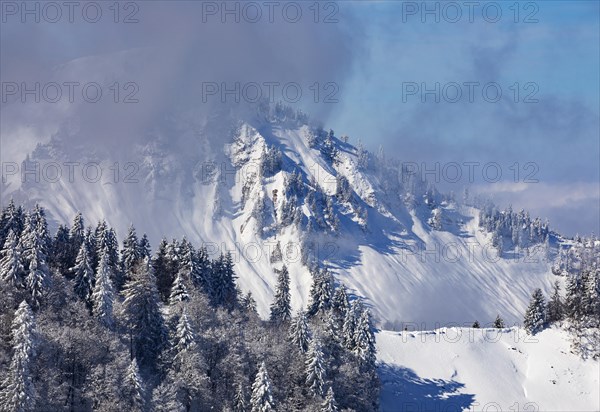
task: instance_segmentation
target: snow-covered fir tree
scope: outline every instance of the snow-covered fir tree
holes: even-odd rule
[[[143,412],[147,410],[146,403],[146,391],[145,386],[139,371],[137,360],[133,358],[126,372],[123,389],[124,391],[124,406],[126,406],[127,410],[131,410],[137,412]]]
[[[74,217],[72,225],[69,234],[69,254],[68,267],[71,267],[75,265],[75,260],[78,254],[82,244],[85,240],[85,225],[84,218],[80,212]]]
[[[144,233],[141,238],[139,242],[139,249],[141,256],[142,259],[149,258],[151,258],[151,247],[150,242],[146,233]]]
[[[305,353],[308,349],[309,344],[310,340],[310,332],[307,321],[304,311],[300,309],[297,314],[292,321],[290,325],[289,338],[293,345],[298,348],[300,352]]]
[[[270,258],[270,262],[273,263],[277,263],[282,261],[283,256],[281,248],[281,244],[280,241],[277,241],[276,245],[271,254]]]
[[[15,317],[12,323],[12,343],[13,353],[11,361],[2,382],[2,388],[0,391],[0,410],[7,411],[24,412],[34,410],[36,399],[36,393],[32,371],[36,353],[36,329],[34,316],[32,311],[27,302],[22,301],[15,313]]]
[[[186,352],[195,347],[196,343],[196,337],[190,322],[188,318],[186,311],[184,307],[176,328],[173,345],[176,354],[176,358],[182,356],[182,354]]]
[[[500,329],[505,328],[505,323],[503,319],[501,318],[499,314],[498,314],[495,319],[493,324],[494,328]]]
[[[140,364],[153,366],[167,341],[167,334],[162,314],[160,310],[160,303],[155,279],[147,258],[142,263],[138,264],[132,273],[132,277],[123,290],[124,299],[123,310],[133,342],[133,352]]]
[[[260,163],[260,170],[262,176],[267,177],[271,176],[278,172],[281,168],[282,162],[282,154],[280,150],[274,146],[266,146],[263,152]]]
[[[545,300],[542,291],[538,288],[533,293],[524,318],[524,327],[528,333],[535,334],[543,329],[546,319],[546,313]]]
[[[189,300],[189,296],[187,288],[185,284],[184,275],[184,268],[178,272],[178,273],[174,281],[172,286],[171,291],[169,298],[169,304],[174,305],[180,302]]]
[[[249,412],[247,401],[246,393],[242,384],[238,383],[233,402],[233,412]]]
[[[209,296],[212,296],[211,276],[212,278],[211,267],[211,262],[209,258],[207,249],[205,247],[201,247],[196,251],[192,257],[193,270],[192,271],[192,283]]]
[[[107,327],[111,328],[114,324],[113,312],[114,292],[111,279],[112,275],[111,271],[111,267],[109,263],[109,255],[108,248],[105,247],[100,256],[100,261],[98,267],[95,284],[91,296],[92,308],[94,316],[99,319],[101,323]]]
[[[0,254],[0,267],[1,279],[5,282],[15,287],[19,287],[23,286],[25,269],[21,263],[21,249],[16,235],[12,229],[10,229],[7,236]]]
[[[587,269],[586,272],[585,284],[583,285],[584,289],[583,310],[588,318],[588,327],[600,327],[600,271],[599,267],[594,269]]]
[[[350,350],[354,350],[356,345],[356,340],[355,342],[357,324],[360,317],[362,311],[362,307],[361,303],[358,299],[354,300],[346,312],[343,323],[342,334],[342,339],[346,348]]]
[[[306,354],[306,365],[305,369],[306,377],[306,384],[310,391],[315,396],[323,396],[324,392],[324,387],[326,375],[326,370],[324,360],[324,356],[320,341],[314,337],[310,342],[308,350]]]
[[[357,165],[360,170],[365,170],[368,168],[369,162],[369,153],[364,147],[361,140],[359,139],[357,146],[357,151],[356,155],[357,159]]]
[[[337,412],[338,410],[337,402],[336,402],[334,393],[332,387],[329,387],[329,388],[326,395],[324,400],[321,406],[320,412]]]
[[[354,335],[354,352],[365,364],[374,365],[376,357],[375,339],[371,323],[369,311],[368,309],[364,309],[361,313],[355,328]]]
[[[335,139],[333,130],[329,130],[325,139],[322,144],[321,148],[321,152],[326,160],[330,162],[336,162],[338,155],[338,150],[335,145],[334,140]]]
[[[346,289],[344,285],[341,285],[335,289],[332,300],[331,306],[334,314],[340,324],[342,324],[347,310],[349,309],[350,305]]]
[[[39,307],[43,298],[50,286],[50,272],[48,267],[46,264],[44,255],[40,252],[38,253],[34,253],[32,258],[29,263],[29,269],[26,278],[26,285],[31,295],[32,306]]]
[[[583,286],[583,275],[580,273],[576,273],[567,276],[566,285],[566,292],[564,310],[565,308],[565,316],[569,318],[573,322],[579,322],[583,320],[584,314],[583,303],[584,299]]]
[[[48,228],[46,217],[45,209],[38,204],[36,204],[33,210],[29,215],[31,225],[34,229],[39,239],[42,253],[47,256],[50,251],[51,243],[51,237]]]
[[[245,311],[248,312],[256,313],[257,311],[257,304],[251,292],[250,291],[241,299],[241,304]]]
[[[273,400],[271,386],[271,382],[269,378],[265,363],[262,361],[252,386],[251,407],[251,412],[270,412],[275,411],[274,401]]]
[[[564,317],[564,305],[560,293],[560,286],[558,281],[555,281],[553,289],[553,293],[547,305],[547,319],[549,323],[553,323],[562,321]]]
[[[26,272],[25,285],[31,296],[31,304],[35,307],[39,306],[43,297],[50,285],[50,272],[47,263],[47,258],[46,251],[49,249],[47,244],[49,237],[45,228],[46,224],[42,208],[36,208],[36,213],[35,211],[26,216],[25,225],[20,241],[22,252],[23,265]]]
[[[75,265],[71,270],[74,276],[74,289],[77,295],[86,302],[89,302],[93,289],[95,275],[92,266],[91,258],[90,257],[87,244],[84,242],[81,246],[76,259]]]
[[[235,285],[235,274],[233,268],[234,265],[232,256],[230,252],[226,254],[221,254],[217,260],[213,263],[211,273],[211,283],[212,301],[214,305],[221,305],[230,308],[236,304],[237,292]]]
[[[127,235],[123,242],[123,245],[121,253],[121,261],[122,269],[126,279],[130,278],[133,270],[142,259],[137,235],[134,226],[130,224]]]
[[[52,242],[52,249],[49,258],[49,262],[50,266],[56,267],[60,273],[65,274],[71,266],[69,263],[70,259],[69,252],[70,246],[69,231],[67,227],[63,225],[59,225],[55,236]]]
[[[275,270],[278,275],[277,284],[275,292],[274,300],[271,306],[270,318],[272,322],[279,323],[288,322],[291,318],[291,307],[290,284],[289,272],[287,268],[284,264],[281,270]]]
[[[4,244],[9,232],[12,231],[18,239],[19,238],[24,228],[25,218],[23,210],[21,206],[17,207],[12,198],[7,206],[7,207],[3,209],[0,215],[0,241],[2,245]]]
[[[175,275],[171,270],[170,260],[168,254],[168,249],[169,245],[167,239],[163,238],[160,243],[151,263],[156,277],[158,291],[161,298],[164,303],[168,303],[169,297],[171,292],[171,288]]]
[[[333,280],[331,275],[326,268],[319,271],[313,272],[313,282],[309,293],[310,303],[309,301],[308,314],[312,317],[319,312],[327,310],[330,308],[333,291],[332,292],[333,284]]]

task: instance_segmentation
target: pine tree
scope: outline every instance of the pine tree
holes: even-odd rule
[[[233,412],[246,412],[248,411],[248,407],[246,399],[246,394],[244,390],[243,386],[240,382],[237,387],[233,402]]]
[[[142,259],[149,258],[151,258],[151,246],[148,238],[146,234],[147,233],[144,233],[141,238],[139,244],[139,248],[140,254]]]
[[[233,260],[230,252],[225,255],[221,254],[219,258],[214,262],[211,270],[212,276],[211,280],[212,300],[214,306],[224,306],[231,309],[235,304],[236,300],[237,292],[235,284],[235,275],[233,269]]]
[[[189,295],[185,284],[183,272],[184,271],[180,270],[177,275],[171,289],[171,292],[169,298],[169,304],[174,305],[180,302],[189,300]]]
[[[333,281],[330,273],[325,268],[323,270],[313,273],[313,282],[309,293],[310,295],[310,301],[308,311],[309,316],[313,316],[319,312],[324,311],[329,309],[331,305],[332,291],[332,287]]]
[[[103,220],[98,222],[94,232],[94,250],[89,250],[89,254],[92,262],[92,267],[95,271],[98,267],[100,256],[101,254],[108,243],[107,232],[108,234],[108,226],[105,220]]]
[[[564,313],[563,304],[560,294],[560,288],[559,283],[557,280],[554,284],[553,294],[547,306],[548,323],[553,323],[562,321],[564,317]]]
[[[286,266],[284,265],[281,270],[275,270],[279,273],[277,283],[274,300],[271,306],[271,313],[270,318],[272,322],[279,323],[287,322],[291,320],[291,307],[290,284],[289,272]]]
[[[566,282],[566,295],[564,308],[565,310],[565,315],[573,322],[577,322],[582,321],[584,316],[583,299],[583,288],[582,279],[580,274],[568,274]]]
[[[252,386],[251,407],[252,407],[251,412],[270,412],[275,411],[274,403],[271,392],[271,383],[267,371],[265,363],[262,362],[253,384]]]
[[[122,268],[126,281],[130,278],[134,269],[142,259],[139,246],[138,240],[134,226],[130,224],[127,235],[123,242],[123,247],[121,253]]]
[[[244,310],[249,313],[253,313],[257,314],[257,304],[250,290],[242,299],[241,301],[241,305]]]
[[[36,204],[33,210],[30,214],[30,222],[37,234],[40,242],[40,247],[42,252],[46,257],[50,253],[52,241],[48,230],[48,226],[46,218],[45,210],[38,204]]]
[[[477,320],[473,323],[472,328],[480,328],[480,325],[478,321]]]
[[[545,301],[541,289],[536,289],[533,294],[528,308],[526,312],[524,322],[524,326],[527,332],[531,334],[534,334],[540,331],[543,327],[545,323],[546,315]]]
[[[306,383],[311,393],[315,396],[323,396],[323,391],[324,381],[326,373],[324,363],[324,356],[322,351],[320,342],[316,338],[311,340],[307,354],[306,361],[306,367],[305,371],[306,375]]]
[[[22,208],[21,206],[17,207],[15,205],[13,199],[11,199],[8,205],[2,212],[0,219],[0,241],[4,244],[9,232],[12,230],[18,240],[24,228],[24,222],[25,220]]]
[[[346,312],[343,325],[342,332],[343,337],[342,338],[345,347],[350,350],[354,350],[356,345],[355,337],[356,335],[355,333],[359,317],[362,310],[361,304],[358,299],[354,300]]]
[[[300,309],[297,315],[293,320],[290,326],[289,338],[293,345],[297,347],[300,351],[300,352],[304,353],[308,350],[310,335],[310,333],[304,311]]]
[[[21,287],[24,281],[23,277],[25,270],[21,262],[21,250],[16,236],[12,229],[10,229],[2,250],[0,253],[0,269],[1,279],[7,283],[16,287]]]
[[[46,237],[49,239],[47,232],[43,209],[38,207],[36,211],[26,216],[24,229],[21,238],[19,240],[22,252],[22,261],[26,274],[25,284],[27,289],[31,295],[31,302],[32,306],[37,307],[40,305],[42,297],[50,286],[50,272],[47,266],[47,254],[48,246]]]
[[[69,232],[68,228],[63,225],[59,225],[57,232],[52,243],[52,252],[50,256],[49,262],[52,267],[57,269],[61,274],[65,274],[72,265],[70,265],[70,257],[69,252],[70,245]]]
[[[124,277],[121,268],[119,257],[119,251],[118,253],[119,246],[115,230],[110,228],[106,231],[105,242],[105,246],[107,249],[108,263],[110,267],[111,273],[111,280],[116,291],[121,291],[123,287],[124,283]],[[102,249],[99,249],[99,252],[102,252]]]
[[[132,278],[125,286],[123,293],[125,299],[123,303],[123,311],[128,324],[132,339],[132,350],[140,364],[153,366],[158,356],[164,347],[167,340],[166,330],[160,308],[159,299],[151,267],[147,259],[138,265],[132,274]]]
[[[35,243],[32,249],[32,255],[29,265],[29,270],[26,279],[26,284],[31,296],[32,306],[39,307],[43,297],[49,288],[50,286],[50,273],[45,261],[45,257],[39,244]]]
[[[361,312],[360,317],[355,328],[354,337],[355,348],[353,352],[358,356],[361,361],[369,365],[374,365],[376,358],[375,339],[371,324],[370,315],[368,309],[366,309]]]
[[[345,286],[341,285],[336,288],[332,300],[332,307],[338,316],[342,316],[343,317],[350,305]]]
[[[88,250],[92,264],[92,268],[97,269],[102,254],[106,250],[111,273],[111,280],[114,286],[120,291],[123,285],[123,280],[121,274],[121,267],[118,254],[118,242],[115,231],[107,225],[104,220],[97,225],[94,235],[93,249],[88,249]]]
[[[146,393],[143,381],[140,375],[137,361],[134,357],[127,369],[124,382],[124,388],[126,397],[125,402],[136,412],[142,412],[146,410]]]
[[[76,258],[83,242],[85,241],[85,226],[83,217],[81,213],[77,213],[73,221],[69,234],[69,257],[67,267],[69,268],[75,265]]]
[[[321,152],[326,160],[335,163],[338,155],[338,151],[333,140],[334,138],[334,131],[330,130],[326,138],[323,143],[321,148]]]
[[[192,258],[194,263],[192,274],[192,280],[193,284],[209,296],[213,295],[211,283],[212,274],[211,269],[211,264],[206,247],[201,247],[194,255]]]
[[[593,270],[588,270],[586,282],[583,286],[584,288],[584,307],[583,309],[587,318],[587,326],[596,328],[600,326],[600,269]]]
[[[15,317],[12,324],[12,333],[13,339],[12,344],[14,352],[7,372],[2,383],[2,389],[0,392],[0,404],[2,410],[24,412],[29,411],[34,409],[36,396],[36,392],[33,381],[32,370],[33,364],[36,354],[36,343],[35,320],[31,308],[24,300],[19,306],[15,313]]]
[[[172,285],[174,279],[171,275],[170,267],[167,254],[169,245],[167,239],[163,238],[160,243],[153,259],[152,260],[152,265],[157,281],[157,288],[162,301],[168,303]]]
[[[364,147],[361,140],[359,139],[357,146],[357,165],[360,170],[365,170],[368,168],[369,160],[369,153]]]
[[[196,339],[195,334],[191,325],[188,318],[185,308],[184,308],[177,325],[173,345],[176,354],[175,357],[178,358],[182,356],[182,354],[190,350],[195,347],[196,343]]]
[[[337,412],[338,410],[337,402],[336,402],[334,394],[332,387],[329,387],[324,401],[321,406],[320,412]]]
[[[114,292],[111,280],[112,275],[108,255],[109,253],[107,248],[105,248],[100,257],[95,285],[91,297],[93,314],[103,324],[110,329],[114,325],[113,312]]]
[[[76,264],[71,270],[74,274],[74,280],[75,284],[74,289],[78,296],[85,301],[89,302],[93,290],[94,280],[94,272],[92,268],[91,258],[90,258],[87,245],[84,241],[82,244],[76,260]]]
[[[503,319],[501,318],[499,314],[498,314],[494,322],[494,328],[501,329],[505,328],[505,324]]]

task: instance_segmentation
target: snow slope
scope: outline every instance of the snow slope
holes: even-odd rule
[[[448,328],[419,332],[399,332],[381,331],[377,335],[378,362],[382,384],[381,407],[382,411],[553,411],[600,411],[600,366],[598,361],[583,360],[571,352],[568,333],[556,328],[547,329],[532,337],[525,334],[524,330],[515,327],[501,330],[491,329]]]

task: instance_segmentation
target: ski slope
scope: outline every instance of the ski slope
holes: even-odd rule
[[[381,331],[376,335],[380,376],[382,383],[381,406],[382,411],[536,411],[600,411],[600,364],[593,360],[583,360],[571,352],[568,332],[555,328],[547,329],[534,336],[526,335],[523,329],[514,327],[500,330],[491,329],[451,328],[417,332],[400,332]]]

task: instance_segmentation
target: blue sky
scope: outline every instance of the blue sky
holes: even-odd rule
[[[535,2],[537,23],[514,23],[513,2],[497,2],[504,13],[497,23],[489,23],[476,8],[472,24],[468,22],[467,7],[459,1],[464,17],[457,23],[445,21],[442,15],[438,24],[430,14],[422,23],[421,3],[416,3],[419,9],[416,15],[403,15],[403,2],[386,1],[374,3],[360,2],[344,3],[346,9],[361,16],[364,54],[357,58],[352,74],[342,90],[340,102],[333,110],[331,121],[337,131],[360,139],[375,150],[381,144],[390,156],[434,168],[435,163],[461,162],[499,163],[504,177],[498,184],[472,185],[501,204],[532,209],[532,213],[551,218],[553,226],[568,234],[598,232],[600,208],[599,167],[600,148],[599,109],[600,88],[599,83],[599,2],[551,1]],[[451,82],[499,83],[504,96],[498,103],[489,103],[476,93],[472,104],[465,97],[454,103],[445,102],[442,95],[439,103],[432,102],[433,95],[423,104],[419,95],[403,96],[403,82],[412,82],[432,88],[437,81],[442,86]],[[517,162],[521,166],[533,161],[539,169],[535,174],[538,183],[523,183],[523,174],[515,181],[513,171],[508,169]],[[536,86],[523,87],[529,82],[537,84],[536,103],[514,102],[514,90],[509,87],[519,81],[520,101]],[[451,184],[442,177],[438,185],[447,190],[461,191],[466,179]],[[535,10],[521,1],[519,20]]]

